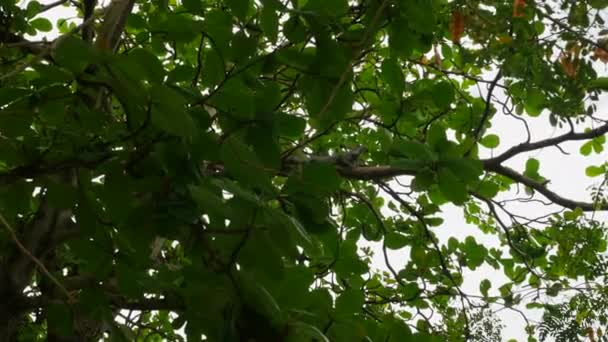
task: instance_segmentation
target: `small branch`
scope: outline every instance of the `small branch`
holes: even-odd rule
[[[576,133],[572,131],[559,136],[531,143],[528,142],[519,144],[510,148],[499,156],[490,159],[484,160],[484,164],[493,164],[497,165],[517,155],[518,154],[556,145],[568,141],[575,141],[592,139],[608,133],[608,123],[586,132]]]
[[[0,221],[4,226],[9,233],[13,241],[20,251],[35,263],[41,271],[44,274],[57,286],[66,297],[70,303],[74,302],[74,299],[67,289],[55,278],[39,259],[34,256],[21,242],[17,236],[14,230],[2,214],[0,212]]]
[[[46,5],[41,6],[40,11],[36,14],[40,14],[56,7],[64,4],[68,2],[70,0],[59,0],[52,3],[50,3]]]
[[[485,169],[488,171],[492,171],[505,176],[517,182],[527,186],[535,190],[557,205],[570,209],[580,208],[584,211],[607,210],[608,206],[586,202],[575,201],[561,196],[550,190],[543,184],[519,173],[512,169],[501,165],[490,165]]]
[[[478,125],[475,130],[473,136],[474,142],[472,146],[474,146],[479,140],[481,132],[490,114],[492,101],[491,101],[493,94],[495,88],[502,76],[502,72],[500,69],[493,80],[488,87],[488,91],[485,102],[485,108],[481,118]],[[471,151],[470,149],[467,154]]]

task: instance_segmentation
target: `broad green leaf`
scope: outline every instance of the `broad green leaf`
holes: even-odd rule
[[[591,90],[608,90],[608,77],[598,77],[597,79],[593,80],[588,83],[587,88]]]
[[[348,0],[337,0],[328,2],[323,0],[308,0],[303,8],[306,10],[312,11],[319,15],[324,16],[338,17],[346,13],[348,9]]]
[[[220,149],[220,155],[228,172],[240,182],[251,187],[256,187],[269,193],[273,193],[274,189],[271,183],[266,169],[252,150],[237,137],[226,139]]]
[[[289,230],[289,232],[297,243],[310,255],[315,255],[319,254],[319,250],[314,241],[312,237],[297,219],[293,216],[287,215],[282,212],[278,210],[272,210],[272,213],[283,226]]]
[[[392,232],[385,235],[384,240],[385,245],[387,248],[397,250],[402,248],[409,244],[409,239],[405,236],[399,233],[395,232]]]
[[[485,198],[492,198],[496,196],[500,190],[498,185],[496,183],[489,181],[483,181],[479,183],[479,184],[475,189],[478,194]]]
[[[488,291],[491,287],[491,282],[487,279],[485,279],[481,281],[480,286],[480,291],[484,297],[487,297],[488,295]]]
[[[590,166],[585,169],[585,174],[590,177],[595,177],[603,175],[606,173],[605,166]]]
[[[38,14],[42,8],[42,4],[38,1],[29,1],[26,8],[26,13],[25,13],[27,18],[32,18]]]
[[[59,65],[64,67],[76,74],[81,72],[90,64],[96,62],[96,55],[91,46],[82,40],[72,35],[67,35],[59,38],[52,53],[54,59]]]
[[[342,293],[336,300],[335,311],[338,316],[350,316],[359,313],[364,303],[365,299],[363,293],[357,289],[349,289]]]
[[[224,79],[225,75],[224,71],[225,67],[222,57],[219,52],[214,49],[210,49],[212,50],[208,50],[203,60],[203,67],[201,71],[201,82],[205,85],[215,85],[219,83]],[[188,78],[192,79],[193,74]]]
[[[446,168],[441,168],[439,171],[439,180],[438,184],[441,192],[446,198],[456,204],[463,204],[467,200],[468,196],[467,190],[465,185],[453,172]]]
[[[150,94],[152,106],[151,117],[152,122],[158,127],[172,134],[187,138],[192,137],[196,132],[193,120],[186,111],[186,100],[178,93],[169,87],[162,85],[155,85],[150,88]]]
[[[227,4],[231,10],[234,15],[242,21],[246,20],[247,13],[249,9],[250,1],[248,0],[224,0]]]
[[[225,218],[230,218],[234,215],[230,207],[226,205],[225,201],[218,195],[203,186],[189,186],[190,192],[193,198],[204,212],[210,214],[219,216]]]
[[[133,50],[129,53],[128,58],[132,60],[134,64],[142,68],[146,74],[148,80],[159,83],[163,81],[165,75],[165,71],[163,66],[160,60],[153,54],[149,51],[142,48],[138,48]]]
[[[383,80],[389,85],[396,96],[401,96],[405,88],[405,77],[402,70],[400,66],[395,59],[386,59],[382,62],[381,71],[381,75]]]
[[[330,195],[339,189],[342,182],[342,178],[339,175],[334,165],[328,163],[314,162],[309,162],[303,165],[300,172],[296,171],[290,176],[285,188],[286,192],[293,194],[298,193],[307,193],[320,196]]]
[[[278,327],[282,325],[285,319],[284,314],[274,298],[264,286],[255,280],[252,275],[240,271],[238,278],[239,286],[243,293],[243,298],[250,306],[254,310],[271,322],[273,326]]]
[[[395,155],[407,157],[414,160],[431,161],[435,160],[437,158],[434,152],[430,149],[428,145],[416,141],[410,140],[396,140],[392,145],[390,149],[391,153]]]
[[[477,160],[462,158],[453,158],[449,159],[441,160],[440,165],[441,165],[447,168],[455,175],[466,184],[474,182],[478,180],[483,171],[483,167],[482,163]]]
[[[404,58],[409,58],[417,46],[416,40],[418,39],[417,34],[413,31],[410,28],[407,20],[402,18],[396,18],[396,20],[391,21],[389,28],[389,47],[394,55]]]
[[[49,328],[53,330],[54,333],[57,333],[61,336],[67,337],[73,335],[73,315],[70,308],[67,304],[59,303],[52,303],[47,307],[46,312]]]
[[[38,31],[47,32],[51,31],[53,26],[49,20],[45,18],[40,17],[30,21],[30,25]]]
[[[288,337],[287,342],[299,342],[310,341],[331,342],[318,328],[302,322],[295,322],[293,323],[289,323],[289,329],[290,333]]]
[[[540,177],[538,171],[540,166],[540,162],[537,159],[533,158],[529,158],[526,163],[525,168],[524,175],[525,175],[534,179],[536,179]]]
[[[242,82],[235,80],[226,84],[210,99],[210,103],[218,108],[218,109],[228,113],[231,115],[243,120],[253,119],[255,112],[254,93]]]
[[[437,151],[446,144],[447,140],[446,131],[445,127],[439,124],[434,124],[430,126],[430,127],[427,133],[427,142],[434,151]]]
[[[592,151],[593,143],[592,141],[588,141],[580,147],[580,154],[586,156],[590,155]]]
[[[431,90],[431,95],[434,104],[437,108],[442,109],[448,108],[454,99],[455,93],[454,87],[451,83],[442,81],[434,84]]]
[[[265,4],[260,15],[260,24],[264,33],[269,39],[271,42],[275,43],[277,39],[278,35],[279,25],[279,17],[275,8],[271,5]]]
[[[542,93],[542,91],[536,88],[533,88],[528,91],[526,95],[527,96],[524,100],[524,104],[526,111],[530,116],[535,117],[540,115],[544,107],[546,95]]]
[[[488,134],[482,138],[480,142],[484,147],[491,148],[495,148],[499,146],[500,142],[500,140],[498,136],[494,134]]]
[[[320,127],[325,127],[334,122],[343,119],[347,113],[351,111],[354,100],[352,90],[349,85],[350,81],[346,81],[344,85],[340,86],[336,83],[310,77],[303,77],[299,83],[304,97],[308,114],[313,121],[310,123]]]
[[[306,120],[303,118],[297,116],[284,113],[276,113],[276,124],[278,128],[279,135],[287,137],[294,138],[300,137],[304,133],[306,126]]]

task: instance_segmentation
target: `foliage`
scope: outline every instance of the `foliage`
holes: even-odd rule
[[[605,197],[606,164],[588,166],[586,176],[599,178],[587,201],[576,201],[553,190],[533,152],[577,141],[584,156],[602,153],[608,125],[595,114],[606,80],[593,67],[608,60],[604,44],[593,38],[604,25],[602,14],[608,1],[456,0],[212,0],[112,1],[103,8],[95,1],[19,2],[7,0],[0,3],[0,299],[0,341],[149,340],[238,341],[498,341],[504,325],[496,316],[498,310],[545,310],[541,323],[526,319],[528,341],[554,336],[570,341],[586,337],[596,341],[605,324],[606,229],[594,212],[608,209]],[[532,141],[527,124],[517,133],[529,138],[520,144],[505,147],[500,138],[510,135],[495,124],[505,117],[525,122],[536,118],[562,130],[554,136]],[[448,204],[456,205],[466,220],[494,238],[497,246],[484,245],[474,236],[457,236],[442,244],[439,225],[453,229],[441,216]],[[477,294],[462,289],[472,272],[491,268],[507,277],[503,285],[491,278],[480,280]],[[531,205],[551,204],[540,217],[524,218],[511,203]],[[60,8],[78,13],[57,18],[49,14]],[[388,251],[398,252],[401,260],[392,260]],[[512,162],[520,157],[525,167]]]

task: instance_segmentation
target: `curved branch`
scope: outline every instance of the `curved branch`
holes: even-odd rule
[[[512,147],[500,155],[496,157],[484,160],[482,161],[487,165],[497,165],[521,153],[535,150],[546,147],[553,146],[564,142],[591,139],[598,137],[604,134],[608,133],[608,124],[605,124],[594,129],[581,133],[569,132],[556,137],[551,138],[530,143],[528,142],[519,144]]]
[[[521,174],[510,168],[500,165],[491,165],[487,170],[503,175],[517,182],[525,185],[537,191],[554,203],[566,208],[571,209],[579,208],[585,211],[608,210],[608,206],[604,204],[597,204],[586,202],[575,201],[561,196],[547,188],[545,184],[541,183]]]

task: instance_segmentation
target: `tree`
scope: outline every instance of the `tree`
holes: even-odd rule
[[[602,27],[607,0],[553,1],[339,0],[186,0],[156,1],[112,0],[105,8],[94,0],[58,1],[50,3],[5,1],[0,5],[0,300],[0,341],[182,340],[233,341],[498,341],[503,324],[495,316],[496,307],[517,310],[525,319],[529,309],[545,310],[541,322],[528,321],[529,342],[554,337],[565,340],[606,340],[606,227],[593,213],[606,209],[607,163],[586,168],[587,176],[602,178],[585,202],[571,199],[551,186],[536,158],[528,158],[524,170],[508,165],[514,158],[569,142],[580,142],[580,154],[602,153],[608,124],[597,116],[597,103],[608,80],[599,76],[593,66],[608,61],[604,41],[593,38]],[[500,148],[501,129],[495,124],[502,114],[525,123],[535,116],[566,132],[535,140]],[[449,202],[459,207],[467,221],[494,237],[501,247],[485,246],[470,235],[441,243],[437,236],[442,210]],[[466,272],[488,264],[509,279],[498,288],[489,278],[480,281],[477,295],[461,289]],[[527,219],[508,205],[513,202],[550,203],[551,215]],[[54,18],[47,13],[60,7],[78,12],[78,18]],[[38,41],[29,38],[55,29],[61,31],[58,38]],[[396,267],[387,250],[399,251],[406,266]],[[384,258],[383,271],[370,266],[373,252]],[[378,250],[361,246],[365,240],[375,242]],[[488,158],[488,148],[501,151]]]

